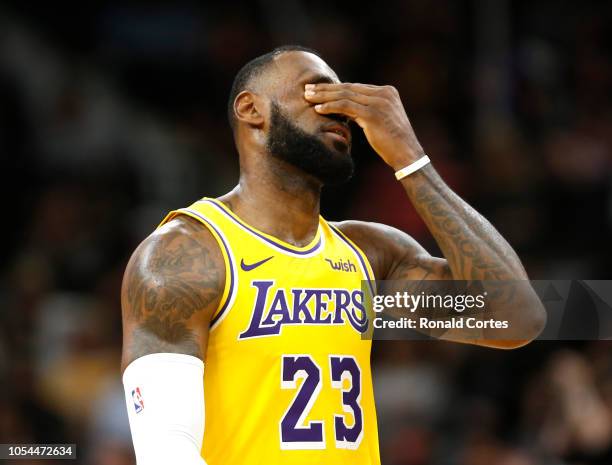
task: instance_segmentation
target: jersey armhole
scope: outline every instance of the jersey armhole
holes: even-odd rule
[[[211,318],[210,327],[211,331],[220,322],[234,297],[236,288],[236,273],[233,264],[232,255],[227,241],[223,236],[219,229],[214,225],[212,221],[200,213],[187,208],[170,211],[157,227],[159,228],[171,220],[181,215],[185,215],[194,219],[207,228],[217,242],[223,258],[225,269],[225,280],[223,292],[221,298],[217,307]]]
[[[373,270],[366,255],[360,247],[354,242],[343,232],[336,226],[328,222],[329,227],[351,248],[361,263],[364,270],[365,277],[369,284],[372,296],[376,295],[377,290]]]

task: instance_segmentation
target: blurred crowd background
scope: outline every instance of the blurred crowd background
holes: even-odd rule
[[[168,210],[187,205],[199,197],[226,193],[237,182],[237,158],[225,115],[226,99],[235,73],[246,61],[279,45],[297,43],[318,49],[343,80],[397,86],[420,141],[449,185],[492,221],[518,252],[532,279],[610,279],[612,216],[612,6],[611,2],[401,0],[363,3],[284,0],[224,2],[121,2],[65,4],[5,1],[0,4],[0,152],[2,156],[3,226],[0,230],[0,443],[78,443],[78,464],[127,465],[134,462],[119,370],[121,338],[119,289],[124,268],[131,251],[154,228]],[[382,456],[384,465],[567,465],[612,463],[612,345],[605,342],[538,342],[517,351],[495,351],[437,342],[376,342],[373,356]],[[438,249],[391,174],[354,130],[357,174],[347,185],[325,192],[322,215],[331,220],[350,218],[385,222],[408,232],[435,254]]]

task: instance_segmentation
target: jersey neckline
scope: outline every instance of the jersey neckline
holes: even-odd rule
[[[235,213],[226,205],[221,200],[205,197],[199,201],[210,203],[230,218],[249,232],[267,243],[278,248],[283,251],[302,256],[311,254],[317,251],[322,245],[321,217],[319,216],[317,231],[314,237],[309,243],[304,246],[296,246],[280,239],[270,234],[264,232],[247,223]]]

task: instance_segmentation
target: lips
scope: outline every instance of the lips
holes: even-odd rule
[[[323,127],[323,132],[327,132],[335,134],[344,139],[346,143],[350,143],[350,130],[345,126],[341,124],[336,123],[334,124]]]

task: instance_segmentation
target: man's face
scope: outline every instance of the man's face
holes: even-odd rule
[[[304,52],[288,52],[277,57],[271,72],[277,76],[277,80],[272,81],[269,93],[271,100],[267,141],[267,149],[272,155],[284,160],[318,179],[326,185],[342,183],[349,179],[353,172],[353,161],[351,155],[351,135],[347,118],[340,115],[320,115],[314,109],[314,105],[304,99],[304,87],[306,83],[340,82],[334,72],[319,58],[312,54]]]

